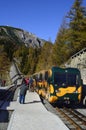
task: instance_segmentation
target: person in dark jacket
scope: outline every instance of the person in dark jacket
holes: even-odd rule
[[[30,91],[34,92],[33,79],[31,76],[29,79],[29,91]]]
[[[21,88],[20,86],[20,89],[19,102],[23,104],[25,103],[25,96],[28,88],[27,87],[26,81],[23,77]]]

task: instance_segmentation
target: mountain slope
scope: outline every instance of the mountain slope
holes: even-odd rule
[[[9,41],[9,40],[15,43],[19,44],[23,43],[24,44],[28,47],[42,47],[44,43],[45,41],[46,43],[46,41],[40,38],[39,38],[35,35],[31,33],[21,29],[7,26],[0,26],[0,41]]]

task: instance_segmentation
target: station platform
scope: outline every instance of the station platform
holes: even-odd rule
[[[25,104],[20,104],[18,100],[19,100],[19,97],[18,97],[16,102],[11,102],[9,107],[5,108],[9,110],[14,110],[14,111],[11,117],[7,130],[57,130],[55,129],[60,130],[69,130],[65,125],[60,119],[60,118],[46,109],[42,103],[40,99],[40,98],[36,92],[31,92],[27,91],[26,97],[25,100]]]

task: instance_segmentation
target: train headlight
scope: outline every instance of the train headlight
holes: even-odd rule
[[[64,97],[64,101],[65,100],[68,98]]]
[[[64,97],[64,100],[69,100],[71,98],[68,97]]]
[[[78,93],[78,91],[73,92],[76,93]]]
[[[56,94],[58,91],[59,90],[55,90]]]
[[[61,92],[59,90],[55,90],[56,94],[57,93]]]
[[[67,100],[69,100],[69,97],[67,97]]]

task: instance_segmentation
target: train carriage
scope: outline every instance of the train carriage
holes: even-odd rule
[[[79,103],[81,101],[82,87],[82,82],[80,72],[77,68],[66,68],[52,67],[51,69],[47,70],[40,71],[40,72],[35,74],[33,77],[33,79],[34,77],[36,82],[37,82],[35,87],[39,95],[47,99],[50,103],[54,103],[58,102],[63,103]]]

